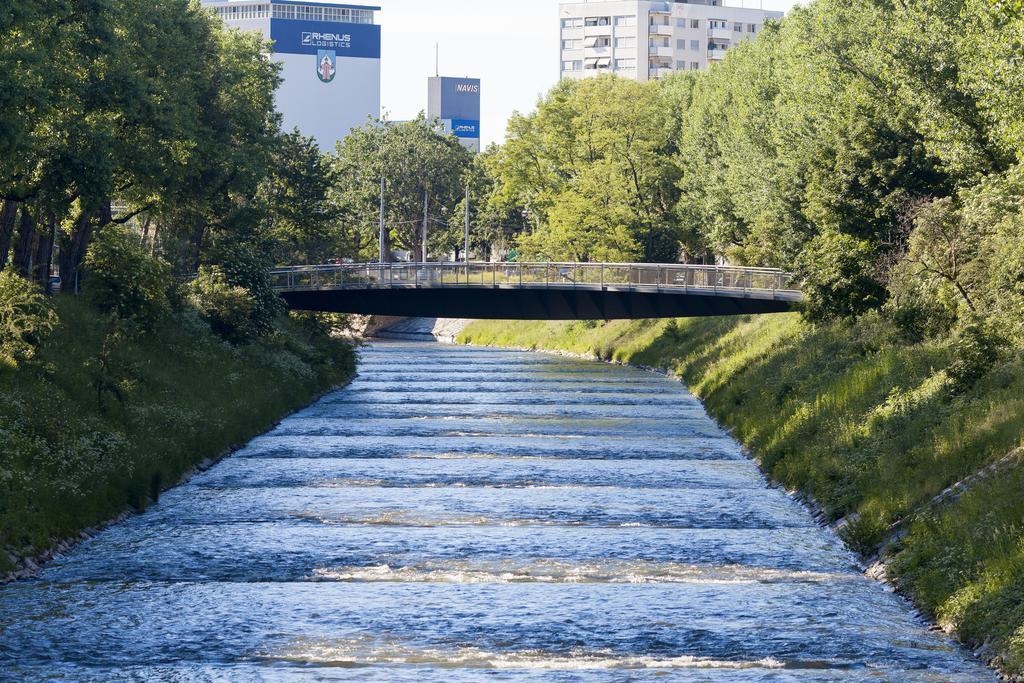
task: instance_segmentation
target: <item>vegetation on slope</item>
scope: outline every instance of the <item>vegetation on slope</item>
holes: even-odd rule
[[[685,381],[713,415],[749,447],[770,477],[814,497],[832,521],[845,519],[841,534],[851,547],[870,556],[888,539],[891,526],[904,523],[907,534],[889,549],[891,577],[939,620],[970,643],[990,642],[1001,667],[1018,675],[1024,673],[1024,459],[1013,460],[973,486],[967,494],[938,507],[928,504],[945,489],[996,462],[1024,444],[1024,354],[1004,348],[991,363],[980,361],[970,334],[907,344],[898,325],[877,314],[868,314],[856,322],[813,327],[794,314],[755,317],[597,323],[524,322],[475,322],[458,339],[467,343],[568,351],[605,359],[665,369]]]
[[[111,335],[108,318],[83,299],[62,296],[56,308],[61,322],[32,362],[0,372],[0,552],[0,572],[13,569],[13,558],[27,557],[52,547],[55,542],[112,517],[129,507],[139,511],[195,465],[259,434],[290,411],[305,405],[317,394],[346,381],[354,371],[354,351],[350,343],[332,337],[307,321],[280,321],[275,332],[245,345],[229,345],[191,308],[161,319],[149,334],[139,336]]]

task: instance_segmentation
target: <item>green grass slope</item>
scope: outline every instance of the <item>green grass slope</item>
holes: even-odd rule
[[[1024,462],[1005,457],[1024,442],[1024,359],[1012,353],[966,391],[952,391],[945,370],[953,358],[947,343],[931,342],[910,345],[897,341],[895,331],[883,319],[870,316],[854,325],[810,328],[794,314],[754,317],[589,323],[480,321],[469,325],[458,339],[464,343],[574,352],[620,362],[662,368],[678,376],[704,401],[709,411],[751,450],[769,476],[814,498],[831,520],[845,520],[841,534],[852,548],[870,557],[900,529],[906,534],[886,547],[889,576],[941,623],[972,645],[984,645],[987,656],[1010,675],[1024,675]],[[965,495],[931,504],[945,489],[998,462],[1001,466],[974,480]]]
[[[255,344],[235,347],[221,341],[193,314],[182,314],[161,324],[153,334],[111,345],[102,317],[82,301],[63,296],[58,302],[61,325],[44,346],[38,362],[0,373],[0,572],[13,570],[17,560],[50,549],[55,543],[131,508],[142,509],[195,465],[261,433],[286,414],[309,403],[318,394],[348,380],[354,372],[355,354],[352,345],[289,323],[281,331]]]

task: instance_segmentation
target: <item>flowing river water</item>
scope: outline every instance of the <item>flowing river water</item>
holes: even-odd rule
[[[767,481],[679,383],[638,370],[536,354],[387,341],[364,349],[358,379],[287,420],[216,467],[162,497],[147,513],[114,526],[47,567],[37,579],[0,586],[0,680],[372,680],[389,681],[536,680],[567,681],[986,681],[995,677],[945,637],[929,630],[902,599],[862,575],[835,536],[815,525],[807,511]]]

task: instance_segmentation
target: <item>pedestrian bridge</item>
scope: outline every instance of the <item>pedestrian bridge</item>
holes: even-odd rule
[[[290,267],[271,270],[272,285],[293,310],[414,317],[538,320],[599,320],[711,316],[773,313],[793,310],[803,297],[788,273],[775,269],[675,264],[525,263],[376,263]]]

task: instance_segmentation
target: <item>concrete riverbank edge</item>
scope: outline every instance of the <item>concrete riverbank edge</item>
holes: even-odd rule
[[[1023,681],[1019,665],[1007,653],[1007,643],[998,641],[993,637],[964,636],[953,622],[941,619],[921,598],[893,565],[898,550],[913,523],[921,517],[935,514],[952,505],[971,490],[1010,468],[1024,463],[1023,449],[1016,449],[946,488],[936,496],[927,499],[902,518],[888,527],[876,546],[866,552],[850,543],[845,532],[860,519],[856,511],[837,518],[808,491],[785,485],[766,468],[761,454],[730,423],[728,412],[711,407],[699,391],[692,391],[701,401],[709,415],[742,445],[744,453],[756,463],[770,485],[779,487],[808,510],[817,523],[837,534],[859,559],[861,569],[869,578],[881,582],[906,600],[915,615],[932,628],[943,631],[960,642],[965,651],[992,668],[1004,681]],[[619,334],[619,342],[631,352],[623,360],[613,347],[600,348],[600,341],[590,352],[570,351],[558,346],[570,346],[560,334],[537,335],[536,330],[524,330],[521,323],[510,323],[503,330],[501,322],[487,322],[468,325],[454,342],[462,345],[556,354],[565,357],[602,361],[657,373],[676,379],[692,390],[684,374],[663,363],[656,365],[632,361],[636,356],[645,357],[641,347],[657,346],[661,335],[645,335],[640,345],[626,334]],[[572,327],[579,335],[572,335],[577,349],[587,336],[586,331],[592,325],[576,323],[544,323],[562,330]],[[675,334],[675,323],[660,320],[656,325],[667,326]],[[516,337],[529,339],[528,345],[514,343]],[[500,342],[482,341],[495,339],[504,336]]]

